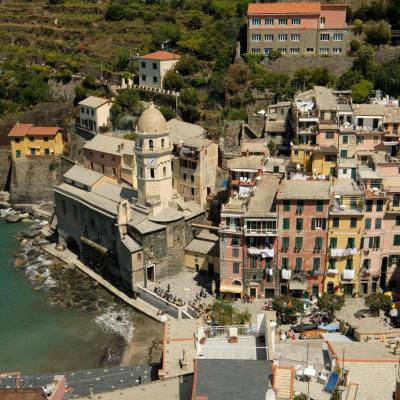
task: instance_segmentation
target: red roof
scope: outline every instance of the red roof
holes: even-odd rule
[[[311,3],[252,3],[248,5],[248,9],[247,14],[285,14],[319,14],[321,9],[321,4],[314,2],[315,3],[309,2]]]
[[[56,127],[35,127],[31,124],[24,124],[16,123],[9,133],[7,137],[14,137],[37,136],[55,136],[62,128]]]
[[[143,56],[140,58],[148,59],[164,61],[173,60],[178,60],[181,58],[180,55],[175,54],[170,52],[164,51],[157,51]]]

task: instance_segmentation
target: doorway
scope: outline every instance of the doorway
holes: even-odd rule
[[[334,293],[334,284],[333,282],[329,282],[327,285],[327,293],[331,295],[335,294]]]
[[[257,298],[257,289],[255,288],[250,288],[250,297],[255,298]]]
[[[319,286],[317,285],[313,285],[312,290],[312,292],[313,298],[318,299],[319,291]]]
[[[146,280],[151,282],[155,282],[155,265],[146,267]]]
[[[368,294],[368,282],[361,282],[361,286],[362,292],[365,296],[366,295]]]
[[[355,285],[351,284],[344,284],[343,287],[343,292],[345,296],[350,297],[353,295],[353,286]]]
[[[387,271],[388,261],[388,257],[384,257],[382,260],[381,268],[380,283],[380,287],[384,290],[386,287]]]
[[[78,243],[71,237],[69,237],[66,241],[66,245],[68,249],[69,250],[79,257],[80,255],[80,249]]]
[[[208,264],[208,276],[210,277],[214,276],[214,264]]]

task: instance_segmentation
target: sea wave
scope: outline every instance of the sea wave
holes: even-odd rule
[[[132,313],[126,310],[120,309],[110,306],[102,313],[95,318],[95,322],[105,331],[113,334],[117,334],[121,336],[125,339],[127,343],[130,343],[133,337],[134,328],[132,318]]]

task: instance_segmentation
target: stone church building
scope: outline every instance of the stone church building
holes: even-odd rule
[[[172,187],[171,145],[166,121],[160,111],[152,105],[141,114],[136,129],[137,137],[134,148],[136,167],[137,190],[120,184],[115,179],[77,165],[71,168],[64,176],[64,181],[54,189],[55,207],[60,242],[79,255],[80,259],[126,293],[131,294],[136,284],[146,284],[179,273],[185,266],[185,247],[193,238],[192,223],[202,223],[205,219],[205,211],[193,201],[185,201]]]

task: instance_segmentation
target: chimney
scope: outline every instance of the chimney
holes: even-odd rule
[[[246,153],[246,157],[249,157],[250,153],[249,155],[249,151],[247,148]]]

